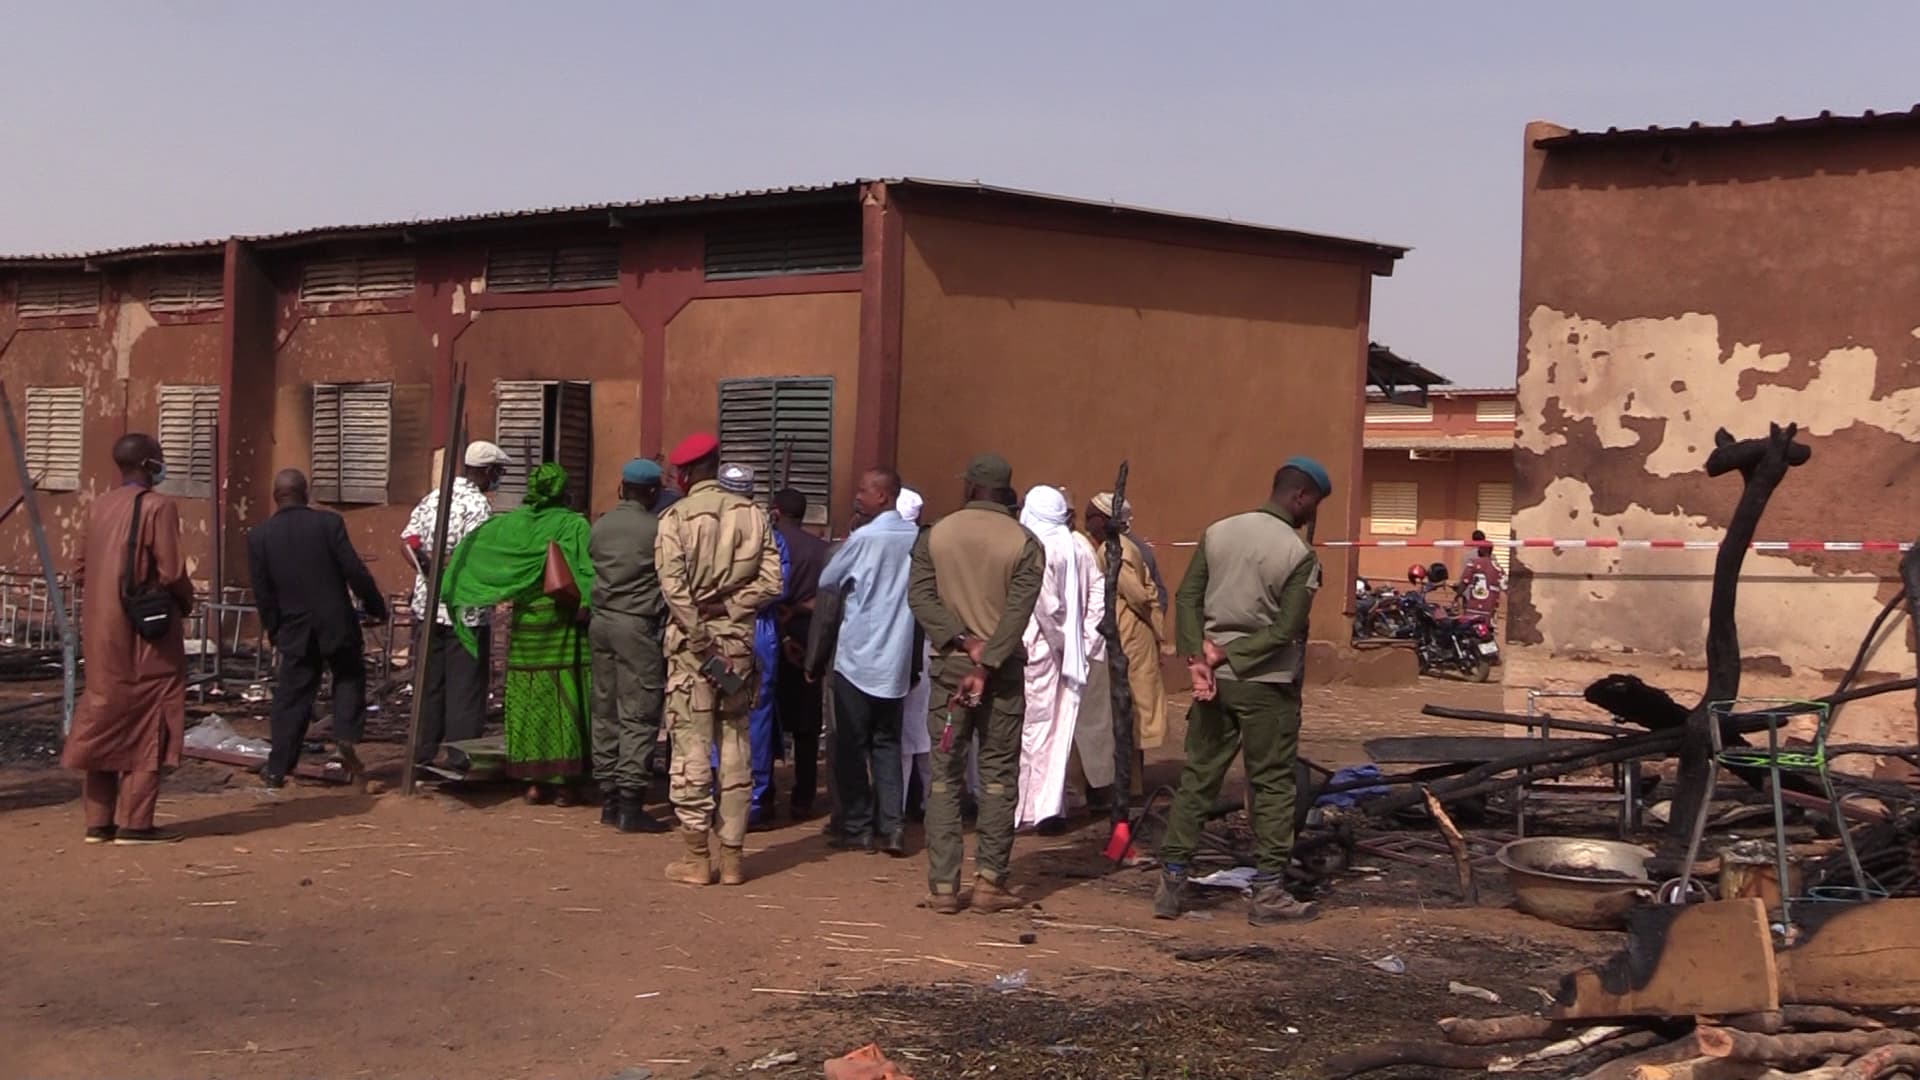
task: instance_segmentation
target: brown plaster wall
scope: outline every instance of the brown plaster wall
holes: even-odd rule
[[[1513,481],[1512,457],[1509,453],[1460,451],[1446,461],[1414,461],[1405,450],[1376,450],[1365,452],[1364,483],[1385,482],[1413,482],[1419,486],[1418,533],[1413,537],[1373,533],[1370,513],[1371,499],[1369,491],[1361,492],[1362,539],[1393,540],[1418,539],[1467,539],[1476,527],[1479,483]],[[1360,549],[1360,572],[1363,577],[1404,584],[1409,566],[1444,561],[1455,579],[1468,552],[1452,549]]]
[[[111,276],[95,326],[64,328],[21,327],[0,357],[0,368],[24,435],[26,390],[35,386],[83,386],[85,391],[81,489],[73,492],[40,492],[37,499],[58,569],[70,570],[80,549],[87,507],[93,498],[119,482],[110,456],[113,442],[130,430],[154,431],[157,426],[157,393],[161,382],[219,382],[220,327],[217,321],[159,325],[136,298],[146,295],[146,274],[137,272]],[[211,508],[208,500],[180,499],[183,545],[192,575],[205,584],[211,573]],[[0,525],[0,566],[32,574],[40,566],[24,508]],[[18,495],[17,469],[9,442],[0,437],[0,506]]]
[[[411,591],[413,575],[400,554],[399,536],[415,503],[433,484],[432,398],[435,358],[430,336],[411,312],[300,318],[288,329],[274,360],[273,469],[311,467],[311,384],[318,382],[392,381],[394,385],[393,428],[388,505],[328,505],[345,518],[352,541],[386,592]],[[257,522],[271,512],[270,506],[251,507],[246,519]]]
[[[1888,131],[1770,134],[1547,152],[1531,145],[1559,128],[1529,126],[1523,212],[1516,529],[1524,535],[1718,539],[1740,494],[1739,477],[1707,478],[1701,469],[1718,426],[1742,438],[1763,434],[1769,421],[1800,423],[1814,458],[1784,481],[1759,531],[1759,539],[1911,539],[1920,528],[1920,503],[1912,484],[1920,443],[1920,136]],[[1511,634],[1545,656],[1646,654],[1686,668],[1702,657],[1712,553],[1528,551],[1519,556]],[[1879,606],[1896,588],[1893,554],[1752,554],[1746,561],[1739,611],[1743,652],[1790,693],[1828,690]],[[1858,733],[1913,737],[1910,701],[1902,708],[1849,708],[1845,721]],[[1874,672],[1913,672],[1911,630],[1891,634],[1867,664]]]
[[[1016,486],[1066,485],[1077,505],[1110,486],[1122,458],[1131,461],[1129,492],[1139,533],[1156,542],[1164,575],[1176,586],[1188,559],[1176,542],[1194,540],[1211,520],[1261,504],[1277,467],[1291,454],[1314,454],[1329,467],[1336,493],[1321,509],[1320,540],[1351,537],[1357,521],[1356,477],[1369,273],[1357,265],[1266,256],[938,216],[907,207],[899,464],[906,481],[926,495],[930,517],[956,508],[967,458],[984,449],[1003,453],[1014,466]],[[1344,637],[1344,595],[1352,568],[1351,553],[1326,550],[1326,581],[1314,614],[1316,637]]]
[[[596,516],[617,502],[619,470],[641,450],[641,420],[640,359],[643,336],[625,310],[616,304],[486,310],[456,341],[454,359],[468,365],[468,426],[474,438],[494,438],[496,413],[495,383],[504,380],[573,380],[590,382],[595,438],[590,510]]]
[[[830,376],[835,377],[833,503],[829,510],[834,528],[845,529],[857,471],[869,464],[854,461],[861,298],[857,292],[696,299],[688,303],[667,326],[664,417],[666,448],[697,431],[716,431],[718,416],[718,381],[729,378],[773,376]]]

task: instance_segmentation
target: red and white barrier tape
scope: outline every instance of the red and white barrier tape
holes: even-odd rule
[[[1570,550],[1593,549],[1718,551],[1721,543],[1711,540],[1593,538],[1587,539],[1493,539],[1482,541],[1467,539],[1423,539],[1401,540],[1383,539],[1352,541],[1318,541],[1315,546],[1327,548],[1441,549],[1460,549],[1481,547]],[[1913,543],[1904,541],[1753,541],[1749,550],[1762,552],[1906,553]],[[1172,547],[1192,547],[1196,541],[1177,541]]]

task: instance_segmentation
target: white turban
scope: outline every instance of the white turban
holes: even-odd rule
[[[1066,498],[1059,489],[1039,484],[1029,490],[1023,503],[1020,520],[1035,536],[1043,538],[1053,532],[1065,530],[1070,511]]]
[[[1061,670],[1063,679],[1073,686],[1085,687],[1089,672],[1089,661],[1082,617],[1082,584],[1078,560],[1079,542],[1067,525],[1070,510],[1065,494],[1058,489],[1042,485],[1029,490],[1023,503],[1019,521],[1042,543],[1048,563],[1057,565],[1060,585],[1064,594]]]
[[[905,521],[912,523],[918,522],[924,503],[919,493],[909,488],[903,488],[896,502],[896,510]]]

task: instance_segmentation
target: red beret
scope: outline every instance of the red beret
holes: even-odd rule
[[[688,466],[718,452],[720,445],[718,439],[711,433],[702,432],[689,436],[676,446],[669,456],[669,463],[676,467]]]

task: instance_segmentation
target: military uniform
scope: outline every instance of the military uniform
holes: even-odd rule
[[[767,516],[747,499],[708,480],[697,483],[660,518],[655,560],[670,621],[666,631],[668,713],[671,745],[670,794],[688,849],[685,859],[667,868],[670,878],[693,883],[708,860],[708,830],[717,832],[721,847],[722,883],[735,884],[745,880],[739,864],[746,833],[751,780],[748,723],[758,681],[753,646],[756,615],[782,592],[779,557]],[[709,654],[724,658],[747,689],[727,697],[699,669]],[[710,755],[717,744],[719,755],[717,815]]]
[[[1200,657],[1208,640],[1223,650],[1227,661],[1214,671],[1216,694],[1211,701],[1195,701],[1189,712],[1183,773],[1160,852],[1165,874],[1155,913],[1164,917],[1177,915],[1185,890],[1185,864],[1193,857],[1204,824],[1236,753],[1244,756],[1257,854],[1252,920],[1257,924],[1310,914],[1310,909],[1285,894],[1283,882],[1294,840],[1295,768],[1301,719],[1301,691],[1311,603],[1321,581],[1318,559],[1285,510],[1270,502],[1256,510],[1217,521],[1204,532],[1176,598],[1176,637],[1181,656]],[[1319,469],[1322,491],[1331,491]]]
[[[989,910],[1005,899],[1012,844],[1025,707],[1023,635],[1042,584],[1044,561],[1040,543],[999,503],[975,501],[920,534],[913,549],[908,603],[933,649],[934,695],[928,725],[933,746],[926,818],[930,886],[936,911],[956,911],[964,853],[960,804],[967,766],[967,749],[977,737],[980,784],[977,832],[975,904]],[[984,643],[981,663],[987,670],[986,688],[978,707],[952,709],[948,704],[973,665],[965,646],[975,639]],[[969,482],[990,487],[1010,487],[1012,473],[1003,460],[979,458],[969,470]],[[942,738],[949,721],[953,728],[950,742]]]
[[[616,815],[609,818],[625,831],[658,831],[642,813],[650,777],[646,765],[660,733],[666,683],[666,665],[661,638],[665,608],[654,560],[659,523],[654,513],[638,501],[623,500],[594,524],[589,548],[595,569],[589,637],[592,651],[592,761],[594,775],[603,793],[618,800]]]

